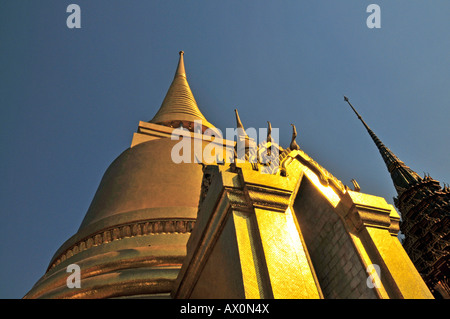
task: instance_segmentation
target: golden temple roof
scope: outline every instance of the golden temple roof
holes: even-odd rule
[[[192,123],[196,120],[201,120],[203,125],[202,132],[207,128],[215,129],[215,126],[208,122],[200,110],[194,97],[187,81],[183,58],[184,52],[180,51],[180,56],[177,69],[173,80],[159,110],[150,122],[151,123],[159,124],[171,127],[178,127],[181,125],[186,128],[191,128],[193,127]]]

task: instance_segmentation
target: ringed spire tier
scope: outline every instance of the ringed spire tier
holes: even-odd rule
[[[178,127],[182,126],[192,132],[194,128],[194,121],[202,121],[202,132],[209,128],[209,129],[216,130],[215,126],[208,122],[204,115],[201,112],[194,97],[187,80],[184,62],[184,52],[180,50],[179,54],[180,56],[177,69],[173,80],[165,97],[159,110],[150,122],[151,123],[163,125],[171,127]]]

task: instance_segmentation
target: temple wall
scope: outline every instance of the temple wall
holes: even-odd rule
[[[325,298],[377,298],[375,292],[366,285],[367,274],[360,260],[342,221],[334,211],[332,207],[312,185],[306,178],[304,178],[294,203],[293,208],[303,235],[317,276],[323,293]]]

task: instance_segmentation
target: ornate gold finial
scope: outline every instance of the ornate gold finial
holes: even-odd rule
[[[237,124],[237,128],[241,128],[245,133],[245,130],[239,116],[238,111],[239,110],[235,109],[236,120]]]
[[[268,125],[268,130],[266,142],[266,145],[269,145],[267,148],[267,155],[270,156],[271,156],[272,146],[272,136],[271,138],[272,127],[270,121],[267,121]],[[270,142],[270,145],[269,144]]]
[[[271,133],[272,131],[272,127],[270,121],[267,121],[268,125],[267,141],[267,143],[273,142],[272,141]]]
[[[180,56],[184,54],[184,51],[179,51],[179,54]]]
[[[250,139],[246,132],[244,127],[240,119],[237,108],[235,109],[237,132],[236,140],[237,142],[235,146],[235,155],[241,155],[237,153],[239,153],[241,149],[239,148],[243,147],[245,152],[245,160],[249,162],[251,157],[256,156],[256,154],[252,154],[256,151],[251,147],[250,148],[251,143]],[[238,148],[240,149],[238,152]]]
[[[291,124],[291,125],[293,128],[292,139],[290,145],[290,149],[293,150],[300,150],[300,148],[298,144],[297,144],[295,140],[297,136],[297,133],[296,128],[294,124]]]
[[[356,192],[360,192],[360,187],[356,180],[355,179],[351,179],[351,181],[354,187],[354,191]]]

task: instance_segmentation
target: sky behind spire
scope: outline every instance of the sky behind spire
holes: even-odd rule
[[[128,147],[140,121],[151,119],[159,109],[173,79],[179,51],[184,50],[190,88],[202,114],[221,131],[236,125],[234,109],[238,109],[244,127],[265,128],[268,120],[279,131],[281,147],[289,147],[294,123],[298,133],[296,141],[304,151],[346,185],[354,178],[363,192],[383,197],[391,204],[396,193],[389,174],[372,140],[343,100],[346,94],[379,138],[406,164],[421,175],[426,172],[439,181],[449,183],[450,57],[449,18],[450,0],[349,1],[174,1],[120,0],[28,1],[2,0],[0,4],[0,69],[1,195],[0,298],[21,298],[44,273],[52,256],[62,243],[77,231],[105,171],[112,161]],[[375,2],[381,7],[381,29],[368,29],[366,6]],[[66,7],[73,2],[81,7],[81,29],[68,29]]]

